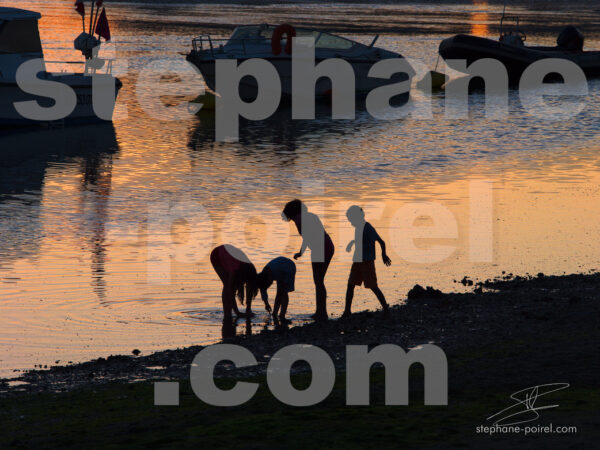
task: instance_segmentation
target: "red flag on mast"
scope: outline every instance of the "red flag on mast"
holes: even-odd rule
[[[108,42],[111,38],[110,30],[108,21],[104,7],[102,11],[99,18],[95,29],[95,33],[102,37]]]
[[[75,5],[75,9],[77,13],[79,13],[83,18],[85,15],[85,9],[84,5],[83,0],[76,0]]]
[[[97,0],[96,5],[99,9],[103,4],[103,0]]]

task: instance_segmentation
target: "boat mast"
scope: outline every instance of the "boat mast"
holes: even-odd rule
[[[500,34],[502,37],[503,33],[503,23],[505,18],[505,14],[507,5],[507,0],[504,0],[503,12],[500,25]]]
[[[92,29],[94,13],[94,1],[92,0],[91,5],[90,19],[89,28],[89,34],[92,35]]]

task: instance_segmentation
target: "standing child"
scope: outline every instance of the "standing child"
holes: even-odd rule
[[[252,301],[258,292],[257,281],[257,273],[255,267],[250,261],[243,251],[231,245],[227,244],[216,247],[211,253],[210,260],[212,265],[221,280],[223,284],[222,298],[224,315],[225,319],[231,319],[233,311],[239,317],[252,317],[251,305]],[[244,293],[246,298],[246,313],[240,313],[235,301],[236,294],[241,304],[244,305]]]
[[[308,209],[302,201],[296,199],[287,203],[283,211],[282,216],[286,221],[293,221],[299,233],[302,237],[302,244],[299,252],[294,255],[295,260],[301,257],[308,247],[311,251],[311,259],[313,276],[313,280],[315,284],[316,302],[316,312],[311,316],[318,321],[324,321],[328,319],[326,304],[327,292],[325,285],[325,277],[334,254],[334,246],[321,221],[318,216],[308,211]]]
[[[354,287],[364,284],[365,288],[371,289],[381,304],[385,314],[389,314],[389,307],[383,294],[378,286],[375,265],[376,253],[375,246],[375,242],[379,242],[382,252],[382,260],[386,266],[391,266],[391,261],[386,252],[386,245],[374,228],[370,223],[366,222],[364,211],[358,206],[354,205],[349,208],[346,214],[349,221],[355,228],[355,239],[349,243],[346,250],[350,252],[354,244],[355,250],[347,288],[345,310],[342,317],[348,317],[351,313],[351,308],[354,292]]]
[[[289,322],[285,317],[289,301],[289,292],[295,291],[295,286],[296,264],[291,260],[284,257],[277,257],[268,263],[258,275],[258,286],[260,290],[262,299],[267,307],[269,306],[267,289],[275,282],[277,283],[275,301],[272,314],[275,321],[279,319],[283,323]]]

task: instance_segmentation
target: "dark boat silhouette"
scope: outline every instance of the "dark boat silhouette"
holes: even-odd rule
[[[84,30],[74,42],[75,49],[80,50],[85,57],[85,61],[49,61],[45,60],[37,22],[43,17],[37,12],[0,6],[0,128],[10,128],[16,126],[48,124],[85,124],[111,121],[118,92],[122,86],[122,82],[112,75],[112,60],[106,60],[98,57],[101,45],[100,39],[93,36],[91,23],[89,33]],[[66,86],[76,95],[76,102],[71,112],[63,114],[58,112],[59,118],[37,118],[25,117],[16,105],[21,103],[34,101],[44,108],[51,108],[55,103],[55,99],[39,94],[50,82]],[[40,60],[40,70],[33,81],[28,79],[19,83],[17,74],[24,64]],[[84,64],[84,71],[71,73],[52,73],[47,70],[47,63],[76,64]],[[97,91],[101,85],[103,90],[97,95],[105,101],[97,102],[102,107],[94,108],[93,95],[94,84]]]
[[[584,51],[584,35],[575,26],[567,26],[559,33],[556,46],[526,46],[527,35],[519,27],[519,19],[516,17],[516,27],[508,31],[504,31],[504,22],[507,17],[505,5],[500,25],[500,39],[496,40],[470,35],[460,34],[443,40],[439,47],[439,54],[446,61],[455,59],[466,60],[469,65],[481,59],[489,58],[497,60],[503,63],[507,70],[510,83],[514,85],[518,83],[523,73],[531,64],[544,59],[553,58],[569,60],[579,66],[588,78],[600,77],[600,51]]]
[[[438,51],[444,60],[457,59],[466,59],[468,66],[479,59],[490,58],[498,60],[504,64],[509,74],[509,79],[513,82],[518,82],[525,69],[531,64],[542,59],[551,58],[567,59],[581,67],[588,78],[600,77],[600,51],[585,51],[581,48],[571,48],[567,46],[546,47],[526,46],[524,42],[512,39],[508,41],[500,41],[474,36],[462,34],[443,40]],[[574,29],[574,27],[568,27],[563,32],[569,29]]]

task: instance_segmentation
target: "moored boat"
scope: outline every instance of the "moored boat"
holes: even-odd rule
[[[94,108],[92,99],[93,87],[104,86],[102,93],[114,95],[114,101],[122,85],[120,81],[111,75],[111,63],[97,57],[100,41],[91,34],[83,32],[76,41],[76,48],[86,56],[84,73],[52,73],[47,70],[38,28],[38,20],[42,19],[40,13],[15,8],[0,7],[0,126],[35,125],[45,123],[83,123],[111,121],[115,101],[101,102],[105,108]],[[14,105],[34,101],[42,108],[50,108],[56,101],[38,92],[47,91],[53,82],[69,87],[75,94],[77,100],[74,109],[69,113],[47,119],[33,118]],[[22,65],[37,60],[40,69],[33,80],[29,79],[25,82],[17,82],[17,74]]]
[[[205,34],[193,40],[193,48],[186,58],[200,70],[209,88],[216,92],[215,61],[222,59],[235,59],[241,62],[255,57],[271,62],[279,74],[283,96],[291,96],[292,91],[291,46],[291,36],[304,37],[313,37],[315,41],[315,64],[330,58],[339,58],[349,62],[354,71],[356,95],[365,95],[375,88],[383,85],[410,80],[415,73],[407,62],[406,73],[401,72],[394,74],[389,80],[367,76],[373,64],[388,58],[404,58],[400,54],[374,46],[378,36],[374,38],[370,45],[367,45],[323,31],[305,28],[296,28],[286,24],[278,26],[264,25],[247,25],[237,27],[228,39],[215,39]],[[244,99],[252,99],[256,97],[257,87],[255,80],[246,76],[240,83],[240,96]],[[315,94],[316,98],[329,96],[331,92],[331,81],[325,77],[316,81]]]
[[[500,24],[500,40],[495,40],[483,37],[461,34],[443,40],[439,47],[439,54],[445,60],[465,60],[469,66],[478,60],[488,58],[500,61],[506,67],[511,85],[518,84],[523,73],[530,65],[538,61],[551,58],[568,60],[580,67],[588,78],[600,76],[600,51],[584,51],[584,36],[575,26],[568,26],[563,29],[557,38],[556,46],[530,46],[525,44],[527,36],[519,27],[519,21],[516,17],[516,28],[508,31],[504,27],[506,4]]]
[[[565,59],[573,62],[581,68],[588,78],[600,76],[600,51],[584,51],[582,47],[574,47],[567,45],[558,45],[554,47],[544,47],[526,46],[522,40],[516,39],[505,41],[498,41],[480,37],[461,34],[444,40],[440,45],[439,52],[444,60],[459,59],[465,59],[468,65],[483,58],[490,58],[498,60],[505,65],[511,82],[518,82],[525,69],[531,64],[542,59],[551,58]]]

